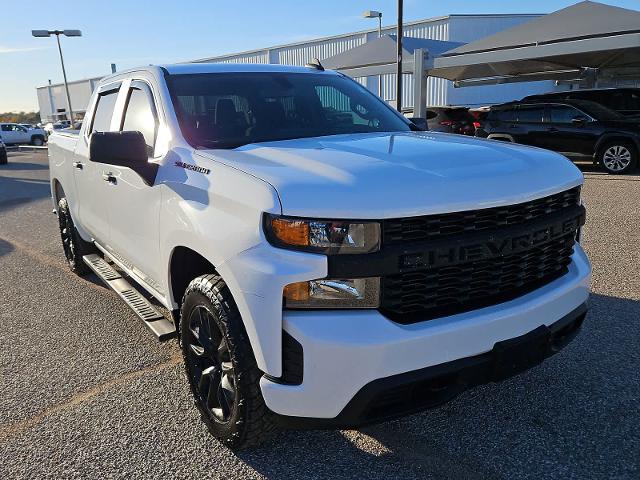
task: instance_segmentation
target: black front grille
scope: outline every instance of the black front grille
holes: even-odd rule
[[[576,230],[565,230],[563,234],[516,251],[472,261],[462,261],[452,264],[425,266],[388,274],[382,277],[381,310],[387,317],[400,323],[411,323],[474,310],[514,299],[543,286],[565,274],[571,261],[576,237]],[[546,215],[556,218],[575,211],[579,202],[579,187],[566,192],[519,205],[413,219],[385,220],[384,245],[389,245],[389,236],[393,237],[391,244],[397,243],[397,238],[403,238],[407,245],[415,245],[416,240],[439,241],[443,236],[451,239],[451,245],[461,242],[471,234],[475,238],[484,236],[480,231],[487,230],[487,239],[494,237],[502,231],[526,231],[532,226],[538,229],[545,221]],[[390,234],[387,230],[389,224],[402,226]],[[577,222],[569,228],[578,227]]]
[[[407,242],[427,240],[444,236],[468,233],[522,224],[543,217],[579,203],[580,195],[580,186],[573,189],[529,202],[513,205],[476,210],[416,217],[383,220],[383,241],[385,245],[401,244]]]

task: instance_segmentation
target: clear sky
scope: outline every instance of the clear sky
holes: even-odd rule
[[[54,38],[31,38],[31,29],[81,29],[84,35],[79,38],[61,38],[69,81],[110,73],[110,64],[115,62],[120,69],[146,64],[184,61],[377,27],[376,19],[364,19],[359,15],[367,9],[383,11],[383,25],[394,24],[396,16],[396,0],[324,0],[320,1],[286,0],[157,0],[153,1],[131,0],[59,0],[43,2],[3,0],[0,9],[0,111],[37,110],[36,87],[46,84],[49,78],[55,83],[63,81]],[[507,0],[405,0],[405,20],[409,21],[450,14],[489,13],[547,13],[573,4],[578,0],[539,0],[533,1]],[[604,3],[640,10],[640,0],[603,0]]]

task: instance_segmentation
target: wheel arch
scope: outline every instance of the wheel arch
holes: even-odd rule
[[[594,151],[594,157],[597,162],[599,156],[603,147],[612,142],[617,140],[618,141],[622,140],[630,143],[635,147],[636,154],[640,153],[640,139],[630,136],[614,132],[605,134],[597,141]]]
[[[63,188],[61,182],[55,176],[51,181],[52,201],[53,199],[54,207],[57,209],[58,202],[66,195]]]
[[[500,133],[492,133],[487,136],[487,139],[495,140],[500,141],[507,141],[512,143],[516,143],[514,138],[512,135]]]
[[[220,274],[212,263],[206,257],[190,247],[180,245],[174,247],[169,257],[168,284],[170,292],[170,300],[179,310],[183,296],[190,282],[195,278],[201,275],[208,274]]]

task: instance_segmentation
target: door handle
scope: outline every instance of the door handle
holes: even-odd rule
[[[75,161],[72,163],[73,167],[74,167],[80,170],[84,169],[83,168],[83,163],[78,161]]]
[[[549,132],[550,132],[554,133],[559,131],[558,129],[554,127],[551,127],[546,130]]]
[[[117,182],[117,180],[115,176],[110,172],[106,173],[103,173],[102,175],[102,179],[107,182],[115,185]]]
[[[515,124],[510,124],[508,128],[512,129],[516,129],[518,126]]]

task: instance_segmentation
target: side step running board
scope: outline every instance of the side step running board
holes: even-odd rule
[[[109,287],[114,290],[137,315],[161,342],[176,336],[176,329],[173,323],[166,318],[143,296],[106,261],[97,254],[91,254],[83,257],[83,260],[96,275]]]

